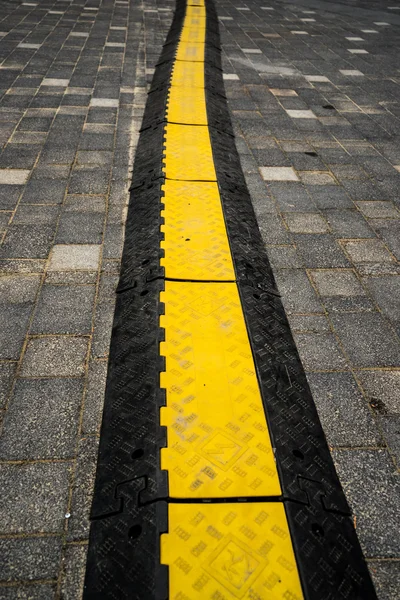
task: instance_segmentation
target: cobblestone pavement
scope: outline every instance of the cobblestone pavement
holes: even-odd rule
[[[171,20],[173,1],[130,2],[121,0],[38,0],[27,2],[4,0],[0,1],[0,141],[0,213],[3,242],[0,258],[0,330],[1,407],[5,418],[0,444],[0,555],[0,599],[75,599],[81,597],[88,531],[88,516],[90,507],[114,303],[114,289],[119,270],[129,175],[146,96],[145,92]]]
[[[145,100],[145,91],[172,17],[173,0],[57,0],[7,0],[0,2],[0,215],[4,240],[0,258],[1,404],[5,422],[0,440],[0,487],[4,492],[0,508],[0,552],[5,558],[0,569],[0,599],[80,599],[88,531],[88,523],[117,274],[121,252],[129,175]],[[400,460],[400,212],[400,72],[398,62],[400,7],[394,0],[343,3],[303,0],[296,3],[217,0],[223,44],[225,81],[242,163],[278,284],[343,485],[355,515],[358,534],[382,600],[398,600],[400,589],[399,485],[397,468]]]
[[[400,597],[400,505],[398,468],[400,464],[400,173],[400,72],[398,59],[400,35],[400,3],[389,1],[339,3],[309,0],[296,2],[236,0],[217,0],[224,53],[224,76],[242,164],[279,288],[342,484],[355,515],[358,534],[381,600],[394,600]]]

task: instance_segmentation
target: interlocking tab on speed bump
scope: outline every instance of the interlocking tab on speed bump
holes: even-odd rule
[[[199,181],[216,181],[216,176],[211,147],[209,131],[208,126],[179,125],[167,123],[165,130],[165,176],[169,179]]]
[[[160,230],[164,233],[164,239],[161,243],[165,256],[161,260],[161,264],[165,269],[166,277],[177,279],[200,280],[234,280],[235,276],[224,220],[217,183],[213,182],[176,181],[167,179],[163,187],[164,193],[164,209],[161,214],[165,221]]]
[[[160,300],[165,303],[165,315],[160,316],[160,324],[165,330],[165,342],[161,343],[160,352],[166,359],[166,372],[161,374],[160,385],[166,389],[167,406],[161,408],[161,425],[167,426],[167,448],[161,448],[161,467],[168,471],[170,496],[174,498],[222,498],[264,496],[279,496],[281,491],[250,345],[236,284],[226,283],[194,283],[166,281]]]
[[[161,563],[169,565],[169,576],[170,600],[224,600],[230,598],[245,600],[302,600],[303,597],[284,509],[281,503],[257,503],[237,504],[224,503],[220,504],[168,504],[169,533],[161,535]]]

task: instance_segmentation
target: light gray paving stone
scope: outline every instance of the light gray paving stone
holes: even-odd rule
[[[342,353],[334,336],[331,332],[327,334],[295,334],[294,336],[297,348],[305,370],[310,371],[345,370],[348,368],[346,360]]]
[[[352,270],[342,270],[328,269],[326,270],[311,270],[310,273],[312,279],[319,293],[323,296],[354,296],[365,295],[365,292],[359,281]]]
[[[78,245],[68,244],[64,245],[60,244],[53,247],[48,268],[49,271],[82,270],[97,270],[99,266],[100,254],[100,245]]]

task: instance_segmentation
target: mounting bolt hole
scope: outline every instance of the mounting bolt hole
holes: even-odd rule
[[[293,455],[297,458],[301,460],[305,459],[304,458],[304,455],[300,450],[296,449],[295,448],[292,452]]]
[[[144,296],[148,294],[150,292],[147,290],[143,290],[140,294],[140,296]]]
[[[132,454],[132,459],[134,459],[134,460],[142,458],[144,454],[144,450],[141,448],[137,448],[139,449],[134,450]]]
[[[145,265],[149,263],[149,261],[147,258],[146,260],[142,261],[142,265]]]
[[[316,523],[314,523],[311,525],[311,529],[314,534],[315,535],[319,537],[324,537],[324,531],[322,527]]]
[[[142,532],[142,526],[138,524],[134,525],[129,529],[128,535],[130,539],[137,539],[140,535]]]
[[[190,241],[190,238],[186,238],[185,241]]]
[[[259,298],[260,300],[260,295],[258,294],[253,294],[253,297],[258,300]]]

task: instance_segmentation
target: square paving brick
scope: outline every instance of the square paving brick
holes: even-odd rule
[[[353,376],[349,373],[310,373],[307,377],[329,445],[334,447],[343,446],[347,447],[375,445],[380,442],[380,436],[367,402],[363,397],[354,380]]]
[[[76,466],[72,496],[71,516],[68,522],[68,533],[67,535],[69,540],[83,540],[87,539],[89,535],[90,521],[89,517],[90,513],[93,490],[95,477],[99,441],[97,437],[89,436],[81,439],[79,443],[77,462]]]
[[[323,217],[317,213],[286,213],[284,217],[290,231],[296,233],[326,233],[329,229],[327,224]]]
[[[55,227],[46,225],[11,225],[8,230],[0,254],[0,258],[47,258],[51,247],[55,232]]]
[[[0,169],[0,184],[5,185],[20,185],[26,183],[29,176],[30,172],[29,170],[19,169]]]
[[[95,286],[69,285],[44,285],[39,299],[36,313],[30,331],[35,334],[63,333],[76,334],[90,334],[92,326],[92,317],[95,293]]]
[[[54,600],[56,596],[56,584],[21,585],[14,585],[7,587],[2,587],[2,600]]]
[[[392,462],[387,452],[383,450],[354,450],[350,452],[345,450],[335,450],[333,456],[337,471],[351,508],[357,520],[357,534],[364,552],[368,556],[392,557],[400,554],[400,538],[398,534],[398,525],[400,518],[400,483],[396,476]]]
[[[319,293],[323,296],[354,296],[365,295],[365,292],[359,281],[352,270],[340,270],[328,269],[326,270],[311,270],[310,273],[312,279]]]
[[[342,342],[343,346],[349,357],[355,367],[370,367],[391,366],[400,367],[400,346],[396,337],[380,314],[376,313],[348,313],[338,315],[332,314],[331,318],[335,329]]]
[[[4,406],[8,398],[10,393],[13,380],[16,370],[18,364],[10,362],[11,363],[0,363],[0,410]]]
[[[382,277],[376,277],[365,278],[364,280],[374,299],[382,312],[396,327],[400,327],[400,276],[384,276]],[[400,328],[397,332],[400,333]]]
[[[33,306],[21,304],[23,305],[14,304],[0,307],[0,359],[5,360],[17,360],[19,359],[23,344],[28,328]]]
[[[0,581],[22,581],[45,580],[56,579],[58,575],[62,544],[61,537],[29,537],[27,538],[10,538],[0,539],[0,553],[3,557],[3,561],[0,565]]]
[[[368,218],[374,219],[377,218],[400,219],[400,213],[393,204],[392,202],[378,201],[369,201],[365,202],[357,202],[357,205],[363,214]]]
[[[83,270],[92,271],[97,270],[99,266],[100,256],[100,251],[101,247],[98,245],[55,245],[52,250],[48,271],[54,271]]]
[[[377,239],[371,239],[369,240],[343,241],[342,244],[350,258],[354,263],[373,262],[390,262],[394,260],[393,256],[389,252],[381,240]]]
[[[262,176],[265,181],[297,181],[298,179],[296,173],[292,167],[260,167],[260,171]]]
[[[399,589],[398,583],[400,580],[400,561],[371,560],[367,563],[372,576],[373,582],[377,592],[379,600],[397,600]]]
[[[400,415],[400,405],[399,401],[400,395],[400,370],[369,370],[367,371],[358,371],[357,376],[366,395],[370,399],[379,407],[382,414],[391,414]]]
[[[66,190],[67,182],[62,180],[55,180],[51,181],[47,180],[35,180],[33,179],[28,182],[21,202],[25,204],[59,204],[63,202]]]
[[[10,491],[3,496],[0,506],[0,528],[3,533],[62,533],[65,520],[65,512],[67,507],[69,482],[71,465],[64,462],[58,463],[4,464],[0,464],[0,489]]]
[[[88,342],[88,339],[84,337],[60,336],[45,336],[31,339],[28,344],[24,358],[21,373],[23,377],[77,377],[84,374]]]
[[[339,245],[334,238],[334,237],[328,234],[295,234],[293,237],[297,250],[302,258],[306,268],[345,268],[351,266],[347,258],[346,258]]]
[[[312,286],[305,272],[300,269],[286,269],[275,272],[277,285],[283,301],[285,309],[287,313],[322,313],[322,307]]]
[[[75,452],[83,390],[82,382],[78,379],[43,379],[37,380],[19,379],[17,383],[5,417],[2,435],[0,439],[0,458],[4,460],[61,459],[73,457]]]
[[[333,334],[328,334],[295,334],[296,345],[299,352],[302,363],[306,371],[347,370],[347,362],[341,351]]]
[[[65,553],[65,575],[62,582],[61,591],[61,597],[65,600],[75,600],[82,597],[84,584],[86,565],[87,545],[77,545],[71,544],[66,546]]]

